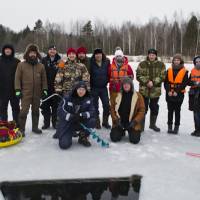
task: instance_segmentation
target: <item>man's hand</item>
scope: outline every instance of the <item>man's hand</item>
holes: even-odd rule
[[[40,98],[44,99],[47,98],[48,94],[48,92],[45,88],[42,93],[42,97]]]
[[[170,97],[174,95],[173,94],[170,90],[168,93],[168,97],[169,95]]]
[[[20,98],[21,100],[22,96],[21,90],[16,90],[15,95],[19,100]]]
[[[148,81],[147,86],[148,88],[152,88],[153,86],[153,82],[152,81]]]

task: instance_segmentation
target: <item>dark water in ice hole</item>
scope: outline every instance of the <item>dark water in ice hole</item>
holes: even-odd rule
[[[6,200],[139,200],[139,194],[141,182],[141,176],[135,175],[128,178],[118,178],[96,179],[88,179],[66,180],[58,180],[42,181],[20,182],[5,182],[1,184],[1,190],[5,199]]]

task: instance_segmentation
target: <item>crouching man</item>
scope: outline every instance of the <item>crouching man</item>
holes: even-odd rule
[[[116,99],[113,101],[111,101],[111,115],[113,123],[112,129],[110,135],[110,137],[113,142],[117,142],[121,140],[124,135],[125,137],[125,132],[127,129],[129,136],[129,138],[130,142],[135,144],[139,143],[142,130],[142,120],[144,119],[145,111],[145,106],[144,101],[142,95],[134,90],[134,86],[132,80],[129,78],[125,78],[122,82],[122,88]]]
[[[80,123],[84,124],[87,128],[94,128],[96,123],[95,116],[95,109],[92,102],[89,92],[88,92],[86,83],[83,81],[79,81],[81,82],[77,83],[71,93],[70,93],[64,97],[64,101],[61,102],[58,108],[58,118],[59,118],[57,130],[58,137],[59,141],[59,145],[61,149],[65,149],[69,148],[72,144],[72,136],[79,132],[79,136],[78,143],[83,145],[87,147],[91,146],[91,144],[88,139],[89,135],[89,133],[84,130],[81,126]]]

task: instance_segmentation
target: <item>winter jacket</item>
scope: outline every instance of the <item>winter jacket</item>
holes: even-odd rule
[[[87,88],[90,89],[90,76],[88,71],[84,64],[75,62],[70,62],[72,61],[68,60],[63,68],[59,68],[55,78],[54,87],[56,92],[66,94],[70,92],[74,86],[74,85],[80,81],[85,81],[87,85]]]
[[[79,58],[78,62],[84,64],[86,67],[89,73],[90,73],[90,59],[86,56],[87,57],[83,60],[80,60]]]
[[[134,77],[134,75],[131,67],[128,63],[128,60],[126,56],[123,65],[120,69],[118,69],[115,58],[113,59],[112,63],[109,68],[108,70],[109,82],[109,88],[110,92],[120,92],[121,84],[122,79],[125,77],[129,77],[133,79]],[[115,74],[118,73],[118,77],[114,77],[114,73]]]
[[[16,95],[15,94],[14,83],[15,77],[15,73],[17,68],[17,64],[21,61],[14,57],[14,48],[10,45],[5,45],[2,49],[2,54],[0,57],[0,78],[1,82],[0,87],[0,97],[7,96],[7,97]],[[12,54],[10,56],[6,56],[4,51],[7,47],[11,49],[12,50]]]
[[[189,96],[189,110],[197,112],[200,112],[200,70],[193,70],[196,68],[193,68],[190,75],[189,80],[189,81],[188,85],[192,87],[190,87]],[[196,84],[199,83],[199,85]]]
[[[166,79],[165,77],[164,85],[166,92],[166,101],[182,102],[184,98],[185,89],[188,83],[188,71],[184,68],[186,67],[183,67],[179,69],[174,69],[170,68],[167,70]],[[170,70],[172,69],[174,83],[173,84],[170,80],[170,76],[169,71]],[[169,96],[168,94],[171,90],[172,93],[175,92],[177,93],[177,96]],[[178,81],[181,83],[175,83],[178,78],[183,80]],[[183,72],[182,76],[181,73],[181,72]],[[183,76],[182,78],[180,77]]]
[[[108,71],[110,64],[110,60],[108,59],[102,60],[102,63],[100,67],[96,62],[94,58],[91,59],[90,68],[90,78],[91,76],[90,80],[91,88],[102,88],[107,87],[107,86],[109,79],[108,75]]]
[[[33,98],[40,99],[42,94],[42,90],[46,89],[47,91],[47,82],[45,68],[43,64],[39,63],[35,64],[37,65],[32,65],[25,61],[24,62],[20,62],[17,67],[15,78],[15,89],[17,90],[21,90],[22,92],[23,97],[29,98]]]
[[[56,53],[54,60],[52,61],[49,55],[48,55],[42,59],[42,63],[45,67],[47,79],[48,87],[48,95],[49,95],[53,94],[55,90],[54,87],[55,77],[57,73],[58,70],[57,65],[59,61],[62,58],[57,54]]]
[[[129,116],[129,122],[135,121],[134,122],[135,124],[134,129],[139,131],[142,129],[142,125],[141,123],[144,117],[145,113],[145,107],[144,100],[141,94],[137,92],[134,91],[133,95],[132,96],[130,111]],[[111,100],[111,115],[113,123],[113,127],[115,127],[115,121],[119,119],[120,119],[119,109],[122,101],[123,95],[123,93],[118,93],[117,98]]]
[[[95,118],[95,109],[93,105],[92,99],[89,93],[87,92],[85,96],[81,98],[79,97],[77,97],[76,90],[78,88],[74,88],[69,94],[64,97],[64,101],[61,101],[58,107],[57,114],[59,118],[59,122],[57,131],[58,135],[58,137],[62,137],[63,134],[67,132],[65,131],[69,128],[70,129],[72,125],[75,125],[73,119],[74,114],[80,114],[81,112],[82,117],[87,120],[88,119]],[[64,126],[66,130],[62,130],[62,124],[65,123],[65,126]]]
[[[138,67],[136,72],[137,74],[137,79],[139,82],[139,92],[145,97],[155,98],[160,97],[161,93],[161,92],[162,83],[165,79],[166,72],[164,63],[157,60],[156,60],[152,62],[147,59],[146,60],[141,62]],[[146,84],[150,81],[152,81],[154,85],[153,88],[149,89]]]

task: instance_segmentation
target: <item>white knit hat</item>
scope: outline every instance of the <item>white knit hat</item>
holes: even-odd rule
[[[118,50],[115,51],[115,57],[119,56],[124,57],[123,51],[118,49]]]

